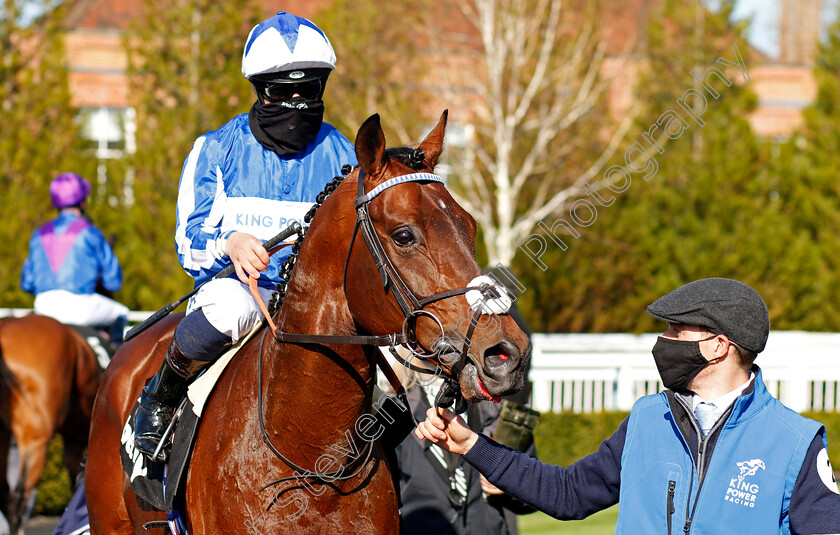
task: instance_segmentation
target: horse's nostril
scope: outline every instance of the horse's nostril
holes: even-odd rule
[[[518,362],[519,358],[519,352],[516,346],[506,341],[504,341],[486,350],[484,357],[484,367],[485,371],[492,372],[504,368],[508,368]]]
[[[486,367],[490,369],[494,369],[498,368],[503,365],[508,358],[506,355],[487,355],[485,358]]]

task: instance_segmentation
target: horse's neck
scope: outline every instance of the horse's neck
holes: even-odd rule
[[[284,344],[272,343],[268,350],[275,356],[265,360],[270,387],[274,393],[273,409],[277,418],[290,418],[313,422],[313,426],[302,426],[300,433],[307,436],[300,437],[304,442],[329,448],[328,443],[318,444],[326,434],[332,443],[348,429],[352,434],[354,427],[363,414],[370,411],[374,371],[361,346],[355,345]],[[357,334],[345,300],[342,285],[337,281],[321,280],[305,275],[301,277],[293,277],[283,305],[276,318],[278,328],[289,333],[328,335],[340,335]],[[295,269],[307,269],[302,257]]]

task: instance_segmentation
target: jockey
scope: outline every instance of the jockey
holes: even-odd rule
[[[90,182],[75,173],[66,172],[57,176],[50,184],[51,203],[59,210],[59,216],[35,230],[29,244],[29,255],[23,264],[21,286],[24,291],[35,294],[34,311],[38,314],[52,317],[63,323],[95,327],[109,331],[114,342],[121,342],[126,321],[128,308],[110,298],[96,292],[98,284],[109,292],[117,292],[122,286],[122,272],[114,252],[102,233],[85,214],[86,199],[91,189]]]
[[[218,129],[198,137],[182,168],[177,205],[176,247],[180,263],[202,288],[189,301],[185,318],[178,325],[161,367],[142,392],[135,432],[137,449],[149,455],[154,452],[190,380],[256,325],[262,315],[247,286],[249,276],[258,277],[259,292],[266,303],[280,280],[279,265],[291,250],[287,248],[270,258],[261,244],[296,221],[303,225],[303,217],[327,182],[340,173],[343,164],[356,165],[355,148],[339,131],[323,121],[324,105],[322,99],[327,78],[335,66],[335,53],[326,35],[310,21],[282,11],[254,27],[247,38],[242,59],[242,73],[252,84],[257,98],[249,113],[240,114]],[[232,262],[237,273],[228,278],[207,281]]]

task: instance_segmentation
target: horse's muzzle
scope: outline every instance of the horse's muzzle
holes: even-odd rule
[[[458,380],[462,393],[469,402],[486,400],[498,401],[500,397],[518,392],[525,384],[525,365],[530,354],[530,345],[526,348],[524,358],[522,352],[514,343],[505,339],[483,350],[474,346],[470,348],[462,369],[458,370]],[[438,339],[431,345],[438,361],[449,369],[456,367],[462,355],[463,345],[461,341],[447,337]]]
[[[525,383],[525,376],[527,360],[530,356],[530,344],[526,350],[524,358],[519,348],[508,340],[504,340],[484,350],[479,367],[477,364],[477,370],[481,384],[492,396],[503,396],[515,393],[522,389]]]

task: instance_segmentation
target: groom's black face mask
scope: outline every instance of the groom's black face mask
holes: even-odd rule
[[[310,100],[303,97],[296,97],[280,102],[255,102],[249,113],[249,125],[255,137],[266,149],[271,150],[281,156],[295,154],[303,150],[317,136],[323,121],[324,105],[322,100]]]
[[[700,347],[700,342],[716,338],[716,334],[706,339],[698,341],[683,341],[659,337],[651,350],[664,387],[677,392],[686,392],[690,381],[711,362],[703,356]]]

